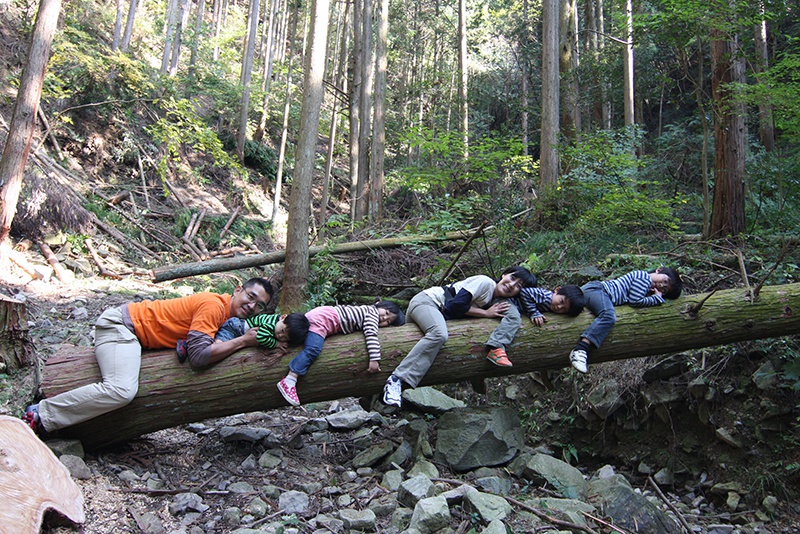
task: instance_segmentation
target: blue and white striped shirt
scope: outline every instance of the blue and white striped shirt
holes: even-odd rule
[[[649,273],[643,270],[637,270],[626,274],[614,280],[602,282],[603,289],[610,297],[615,306],[627,304],[634,307],[646,307],[659,305],[665,302],[661,295],[648,295],[651,289],[652,283]]]
[[[554,292],[543,288],[537,287],[532,288],[526,287],[521,289],[520,293],[515,300],[515,302],[522,313],[533,319],[534,318],[543,316],[542,312],[550,312],[550,308]]]

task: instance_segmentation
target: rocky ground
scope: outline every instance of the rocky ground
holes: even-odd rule
[[[798,457],[797,397],[780,387],[751,396],[753,374],[770,356],[741,346],[748,356],[727,367],[733,378],[719,394],[725,399],[710,406],[716,428],[730,428],[734,442],[727,443],[702,423],[698,399],[672,400],[654,409],[628,390],[641,388],[641,375],[654,363],[645,360],[598,367],[586,380],[565,372],[491,380],[488,395],[479,395],[465,385],[442,388],[445,393],[471,406],[510,406],[524,431],[523,453],[511,464],[455,473],[436,453],[439,412],[408,401],[401,412],[369,411],[379,405],[358,398],[261,413],[249,413],[157,432],[119,447],[85,455],[72,444],[51,444],[69,466],[84,495],[87,520],[84,526],[45,526],[48,533],[170,532],[202,533],[253,532],[400,532],[412,527],[408,532],[635,532],[605,523],[625,524],[622,516],[613,517],[608,508],[585,508],[583,512],[555,512],[555,503],[533,500],[564,496],[572,490],[529,466],[536,453],[547,453],[592,481],[616,472],[671,521],[672,533],[684,528],[699,533],[798,533],[797,472],[790,469]],[[26,301],[36,353],[46,359],[62,343],[91,344],[91,324],[103,309],[139,297],[164,297],[189,291],[179,284],[153,286],[143,276],[111,281],[94,276],[78,277],[74,283],[31,281],[20,273],[7,274],[2,292]],[[592,414],[585,401],[594,387],[612,377],[619,381],[622,396],[632,400],[602,421]],[[2,413],[16,416],[31,397],[34,372],[28,371],[2,378]],[[427,522],[412,516],[416,501],[443,494]],[[337,428],[330,420],[345,413],[359,421],[351,427]],[[775,406],[787,408],[768,420],[763,415]],[[479,491],[466,497],[464,483]],[[576,499],[588,506],[591,496]],[[491,498],[502,494],[502,505]]]

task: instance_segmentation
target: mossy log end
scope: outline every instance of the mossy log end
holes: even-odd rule
[[[88,450],[122,442],[146,433],[186,423],[243,412],[267,410],[287,406],[275,385],[286,373],[289,360],[298,350],[284,357],[259,349],[244,349],[208,369],[196,370],[178,363],[174,350],[147,352],[143,358],[138,395],[130,405],[62,431],[59,436],[79,438]],[[748,340],[800,334],[800,290],[800,284],[764,287],[753,303],[744,288],[716,292],[696,311],[692,311],[707,295],[690,295],[658,307],[640,309],[618,306],[618,322],[601,349],[593,353],[590,363],[663,354]],[[587,312],[574,319],[551,315],[541,329],[525,321],[509,353],[514,368],[499,368],[486,361],[484,344],[497,320],[463,320],[449,322],[449,338],[423,383],[430,385],[564,367],[568,365],[568,352],[594,317]],[[422,335],[415,324],[381,329],[380,335],[383,351],[380,374],[367,374],[368,361],[362,334],[332,336],[326,340],[322,354],[297,387],[302,403],[379,393],[387,377]],[[92,348],[64,347],[45,363],[41,390],[45,398],[100,379]]]

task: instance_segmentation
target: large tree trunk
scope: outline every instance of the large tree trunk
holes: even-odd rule
[[[287,236],[285,271],[280,301],[280,309],[286,314],[300,309],[306,297],[306,286],[309,270],[309,251],[308,232],[311,215],[311,197],[320,119],[320,110],[324,96],[323,79],[324,75],[330,0],[312,0],[310,17],[311,23],[308,32],[308,44],[303,87],[303,95],[292,185]]]
[[[2,247],[8,246],[7,241],[21,189],[24,170],[28,157],[41,95],[46,68],[50,53],[50,49],[60,10],[61,0],[41,0],[39,7],[29,49],[27,63],[22,73],[5,145],[0,163],[0,259],[7,255]]]
[[[27,320],[27,310],[24,303],[0,294],[0,373],[7,373],[32,364],[36,361],[35,352],[29,336],[29,328]]]
[[[168,427],[238,413],[278,408],[287,405],[275,386],[285,374],[291,355],[279,359],[275,354],[258,349],[244,349],[205,371],[179,365],[174,350],[144,353],[137,397],[128,406],[59,432],[59,436],[79,438],[88,450],[109,445]],[[763,287],[754,303],[743,288],[717,292],[705,301],[698,312],[690,308],[703,300],[704,295],[693,295],[659,307],[640,309],[624,306],[617,308],[618,322],[599,351],[592,353],[590,363],[663,354],[742,341],[800,333],[800,314],[791,312],[800,308],[800,284]],[[546,326],[539,329],[526,321],[508,353],[515,366],[503,369],[486,362],[484,341],[498,324],[497,320],[473,319],[448,322],[449,338],[423,382],[426,386],[568,366],[568,351],[593,318],[588,312],[574,319],[551,315]],[[420,330],[413,324],[379,330],[383,352],[382,373],[367,374],[368,358],[361,333],[331,336],[310,372],[298,383],[299,396],[304,403],[380,393],[387,377],[420,338]],[[41,392],[47,398],[101,378],[91,348],[64,348],[45,364]]]
[[[559,52],[558,48],[559,42],[558,30],[559,26],[559,0],[544,0],[543,4],[542,43],[542,105],[540,155],[540,189],[546,189],[556,185],[558,180],[558,147],[560,83],[558,65]]]

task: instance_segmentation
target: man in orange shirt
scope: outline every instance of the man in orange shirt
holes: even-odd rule
[[[142,349],[173,349],[179,339],[186,339],[191,362],[194,367],[201,367],[220,361],[240,349],[257,345],[255,327],[242,336],[224,342],[214,343],[214,336],[221,325],[231,317],[244,319],[264,312],[273,295],[273,288],[269,282],[261,278],[253,278],[236,288],[231,296],[205,292],[179,298],[131,303],[106,310],[97,320],[95,334],[95,353],[103,382],[83,386],[41,401],[28,407],[24,418],[35,431],[45,430],[49,432],[85,421],[126,405],[133,400],[138,390]]]

